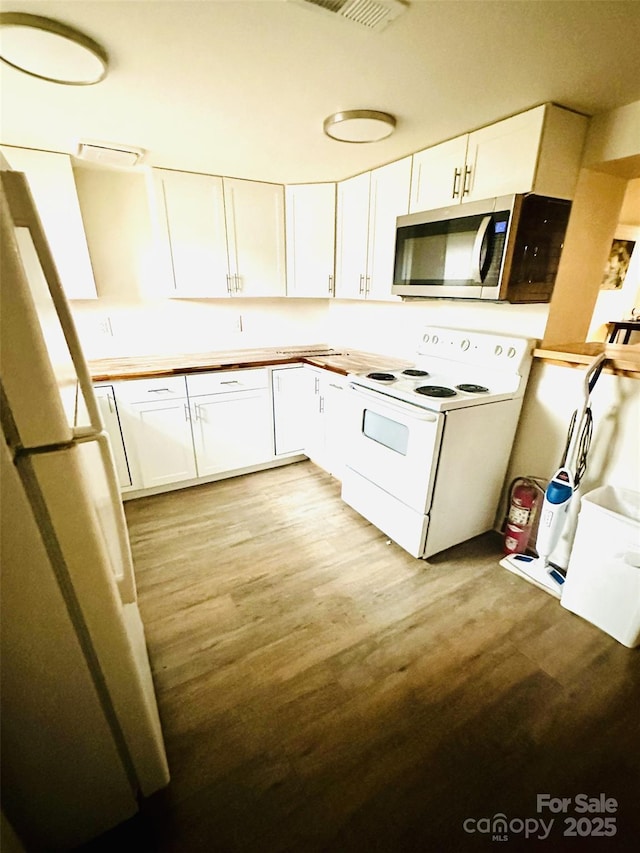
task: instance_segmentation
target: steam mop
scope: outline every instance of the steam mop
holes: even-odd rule
[[[577,410],[573,413],[560,466],[551,479],[546,489],[541,510],[535,548],[537,557],[525,554],[511,554],[500,560],[500,565],[560,599],[566,570],[550,561],[550,557],[559,542],[567,517],[571,500],[586,470],[588,453],[592,434],[592,416],[590,406],[590,395],[601,372],[606,356],[602,353],[592,363],[586,372],[583,385],[583,404],[579,414]]]

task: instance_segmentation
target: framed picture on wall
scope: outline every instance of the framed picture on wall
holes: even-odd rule
[[[622,288],[629,266],[631,258],[635,245],[635,240],[614,239],[611,248],[600,287],[601,290],[618,290]]]

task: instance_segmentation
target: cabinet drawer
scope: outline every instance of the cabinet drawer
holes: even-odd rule
[[[196,396],[225,393],[256,389],[267,388],[268,384],[268,374],[265,368],[228,371],[218,371],[200,374],[187,375],[187,385],[189,396]]]
[[[176,399],[186,397],[185,376],[170,376],[147,379],[126,380],[118,383],[116,392],[118,399],[122,399],[128,402],[150,402],[158,400]]]

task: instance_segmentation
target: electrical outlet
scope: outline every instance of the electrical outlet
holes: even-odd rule
[[[243,325],[242,316],[243,315],[239,314],[236,319],[235,328],[237,332],[242,332],[243,330]]]
[[[98,328],[101,334],[105,336],[113,336],[113,330],[110,317],[107,316],[100,320],[98,324]]]

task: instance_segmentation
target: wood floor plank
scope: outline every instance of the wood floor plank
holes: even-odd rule
[[[560,820],[548,849],[626,849],[638,834],[640,650],[629,650],[560,606],[556,600],[499,567],[500,541],[490,533],[424,561],[415,560],[340,501],[340,485],[310,462],[302,463],[126,503],[139,595],[172,775],[171,787],[146,803],[141,815],[86,847],[86,853],[120,849],[126,844],[157,853],[355,853],[486,849],[490,838],[464,832],[463,820],[497,814],[536,818],[536,793],[569,796],[604,793],[620,801],[616,839],[564,839]],[[511,837],[510,850],[531,849],[522,838]]]

